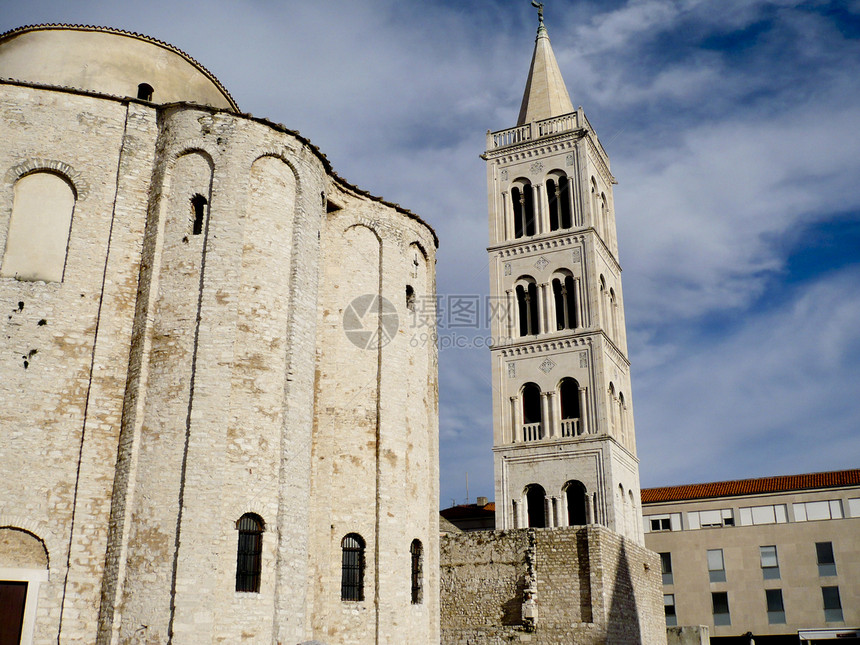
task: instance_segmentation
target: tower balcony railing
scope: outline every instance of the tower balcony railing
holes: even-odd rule
[[[577,437],[580,433],[580,426],[578,417],[571,419],[561,419],[560,426],[561,424],[561,437]]]
[[[539,422],[535,423],[523,424],[523,440],[527,442],[530,441],[537,441],[542,439],[542,424]]]
[[[558,134],[576,129],[583,125],[580,121],[579,112],[572,112],[567,114],[529,123],[493,133],[488,134],[488,150],[493,150],[533,140],[550,135]]]

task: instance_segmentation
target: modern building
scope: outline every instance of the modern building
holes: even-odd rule
[[[811,640],[828,637],[855,642],[860,621],[860,470],[854,470],[643,489],[642,498],[646,546],[660,554],[667,625],[709,625],[712,641],[750,633],[759,642],[797,643],[800,630]]]
[[[437,362],[434,345],[410,343],[408,309],[417,300],[434,303],[436,234],[417,215],[359,190],[336,174],[322,153],[296,131],[241,112],[219,80],[183,51],[145,36],[108,28],[48,25],[26,27],[0,35],[0,301],[4,307],[0,381],[0,626],[4,643],[227,643],[430,644],[439,642]]]
[[[536,645],[620,643],[666,645],[657,556],[643,547],[638,473],[612,188],[614,183],[607,154],[581,108],[574,109],[543,23],[541,3],[532,3],[539,8],[539,26],[519,116],[514,127],[488,133],[486,150],[489,233],[490,298],[495,315],[492,320],[493,448],[495,467],[495,531],[475,531],[445,536],[441,542],[442,642],[447,644],[530,641]]]

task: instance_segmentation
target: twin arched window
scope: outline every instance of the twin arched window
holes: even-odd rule
[[[549,526],[581,526],[589,523],[588,510],[589,502],[586,487],[582,482],[575,480],[569,480],[562,488],[563,495],[554,497],[548,499],[545,489],[539,484],[529,484],[524,491],[526,509],[525,518],[528,527],[537,528],[543,528]],[[517,514],[517,503],[514,502],[514,513]],[[565,514],[563,506],[568,507]]]
[[[528,280],[516,286],[516,294],[518,310],[519,332],[521,337],[532,335],[537,335],[539,332],[539,315],[537,285],[533,280]]]
[[[260,592],[262,554],[262,536],[264,529],[264,522],[257,514],[247,513],[240,518],[236,525],[239,533],[238,538],[236,576],[236,582],[235,591],[240,592]]]
[[[527,181],[523,180],[519,185],[514,185],[511,189],[511,194],[513,205],[514,232],[515,238],[520,238],[526,236],[532,236],[536,234],[536,223],[533,194],[532,185]]]

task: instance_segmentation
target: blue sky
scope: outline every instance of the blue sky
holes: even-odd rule
[[[612,160],[630,356],[633,366],[633,400],[642,485],[647,486],[860,467],[860,72],[860,2],[727,0],[545,1],[550,37],[574,104],[583,106]],[[481,159],[486,131],[514,126],[532,52],[536,21],[528,0],[404,1],[391,0],[148,2],[0,0],[0,30],[41,22],[100,24],[141,32],[179,46],[216,74],[244,110],[299,130],[324,151],[342,177],[422,215],[439,232],[438,287],[440,294],[486,295],[488,287],[485,171]],[[441,504],[465,501],[467,471],[471,496],[493,496],[489,351],[478,347],[440,350]],[[458,331],[461,337],[487,336],[487,330]]]

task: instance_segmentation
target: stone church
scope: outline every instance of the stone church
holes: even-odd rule
[[[218,79],[181,50],[142,35],[105,28],[42,24],[0,34],[0,301],[4,339],[0,362],[0,639],[4,643],[260,643],[425,644],[439,642],[437,357],[433,346],[409,346],[407,308],[435,295],[435,233],[414,213],[364,192],[337,175],[321,152],[295,131],[243,113]]]

